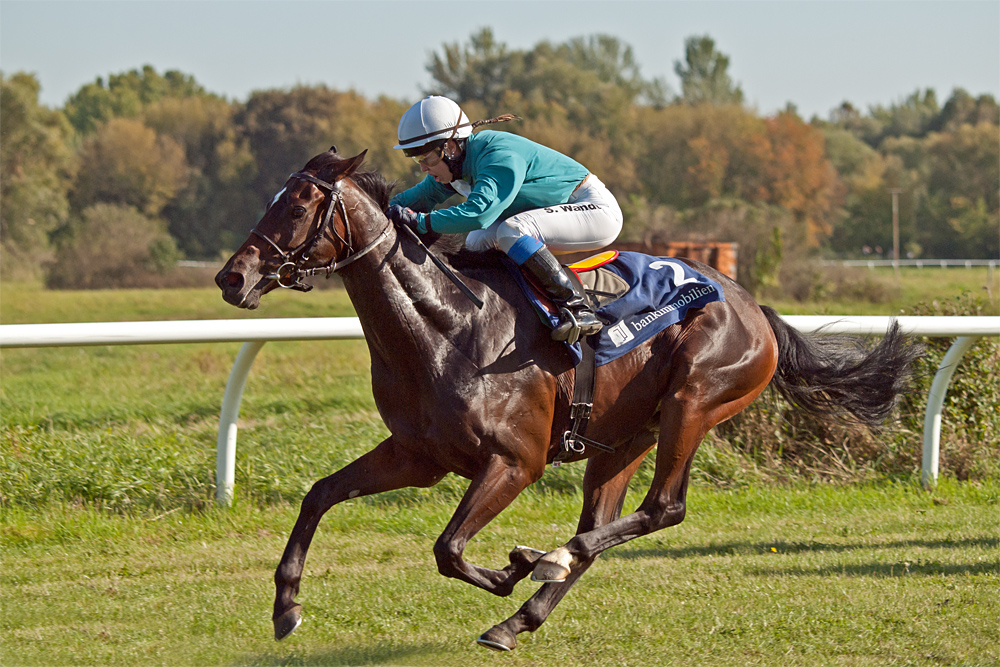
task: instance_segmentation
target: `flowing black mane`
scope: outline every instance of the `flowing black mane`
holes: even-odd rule
[[[388,207],[389,200],[391,197],[396,186],[396,182],[387,180],[378,172],[371,171],[367,172],[356,172],[351,176],[351,180],[357,185],[377,203],[382,210]]]

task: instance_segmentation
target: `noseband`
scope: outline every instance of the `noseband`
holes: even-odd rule
[[[271,246],[278,254],[283,263],[273,272],[265,277],[275,280],[280,287],[306,292],[311,290],[312,286],[301,282],[302,278],[324,273],[327,277],[364,256],[380,244],[389,234],[392,225],[390,222],[376,239],[357,252],[353,250],[351,229],[341,187],[339,182],[329,183],[303,172],[295,172],[289,177],[307,181],[317,186],[325,195],[327,205],[321,222],[311,237],[293,249],[284,250],[255,227],[250,232]],[[323,266],[311,268],[303,268],[328,228],[347,249],[347,256],[338,262],[335,258]],[[335,210],[339,207],[347,239],[341,236],[333,223]]]

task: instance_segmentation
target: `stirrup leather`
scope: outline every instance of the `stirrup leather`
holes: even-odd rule
[[[570,408],[570,428],[564,432],[560,444],[560,450],[553,459],[553,466],[559,466],[564,461],[578,454],[583,454],[588,446],[604,452],[613,453],[614,448],[583,436],[592,412],[596,380],[596,353],[587,339],[583,337],[580,341],[583,358],[578,366],[574,383],[574,394]]]

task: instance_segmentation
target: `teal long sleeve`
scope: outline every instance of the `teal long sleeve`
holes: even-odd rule
[[[488,227],[498,219],[505,219],[523,211],[565,203],[574,190],[589,173],[582,165],[558,152],[519,136],[504,132],[482,131],[468,138],[462,167],[463,179],[473,188],[465,202],[440,210],[432,210],[455,194],[454,188],[437,183],[430,175],[415,186],[396,195],[391,202],[423,212],[429,212],[428,225],[432,231],[444,233],[462,233]]]

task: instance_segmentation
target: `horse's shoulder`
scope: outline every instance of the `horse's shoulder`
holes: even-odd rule
[[[464,244],[464,236],[455,234],[443,234],[432,239],[427,248],[436,254],[457,272],[489,282],[494,278],[504,279],[509,278],[509,270],[502,262],[503,255],[499,250],[473,251],[466,248]]]

